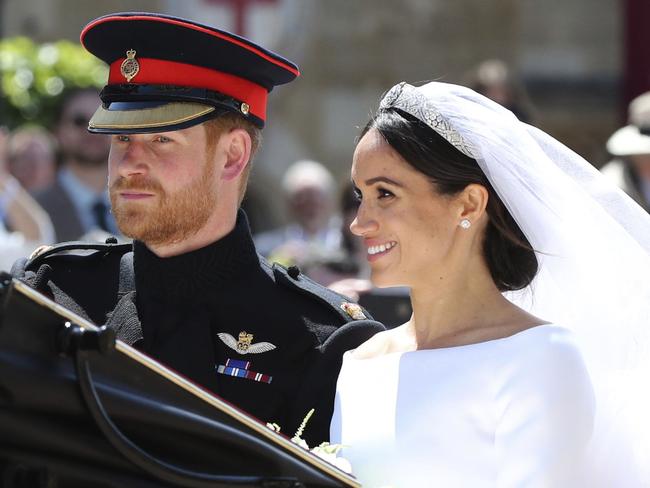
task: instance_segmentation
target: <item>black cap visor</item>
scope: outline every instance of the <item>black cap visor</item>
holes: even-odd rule
[[[90,120],[88,130],[93,133],[116,134],[149,133],[171,131],[187,128],[228,112],[237,113],[261,128],[264,124],[260,119],[242,110],[245,104],[219,93],[204,89],[161,85],[137,85],[125,84],[106,86],[100,95],[103,102]]]

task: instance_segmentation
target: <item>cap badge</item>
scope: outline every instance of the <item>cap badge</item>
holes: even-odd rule
[[[250,108],[249,104],[248,104],[244,102],[244,103],[241,104],[240,109],[243,115],[248,115]]]
[[[220,340],[227,346],[240,354],[249,354],[247,353],[257,354],[270,351],[277,348],[276,346],[268,342],[253,343],[253,334],[249,334],[244,331],[239,333],[238,340],[228,333],[223,332],[217,334]]]
[[[140,66],[137,60],[135,59],[136,51],[131,49],[131,50],[126,51],[127,58],[123,61],[120,67],[121,74],[126,78],[127,82],[130,82],[138,73],[140,69]]]
[[[354,320],[363,320],[367,318],[363,311],[362,307],[355,303],[347,302],[343,302],[340,307]]]

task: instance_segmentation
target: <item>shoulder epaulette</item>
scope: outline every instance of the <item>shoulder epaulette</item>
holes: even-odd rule
[[[302,273],[297,266],[291,266],[287,268],[275,262],[271,267],[276,282],[295,290],[303,294],[308,295],[328,306],[334,311],[346,322],[353,320],[361,320],[372,319],[371,315],[362,307],[356,303],[352,302],[348,298],[333,291],[315,282]]]
[[[99,253],[106,255],[116,253],[122,255],[132,250],[132,243],[120,243],[107,240],[109,242],[103,243],[95,243],[79,241],[73,241],[60,243],[52,246],[42,246],[36,249],[29,258],[26,263],[25,268],[33,269],[38,267],[42,263],[50,258],[57,256],[90,256]]]
[[[27,259],[23,258],[15,262],[11,271],[12,276],[24,282],[36,290],[49,296],[57,302],[97,323],[104,323],[106,314],[112,310],[119,299],[133,289],[132,244],[119,244],[115,238],[105,243],[74,242],[64,242],[51,247],[40,248]]]

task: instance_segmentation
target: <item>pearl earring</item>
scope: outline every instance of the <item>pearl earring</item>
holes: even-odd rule
[[[466,219],[462,219],[459,224],[461,228],[465,229],[469,229],[471,227],[471,223],[470,220],[465,218]]]

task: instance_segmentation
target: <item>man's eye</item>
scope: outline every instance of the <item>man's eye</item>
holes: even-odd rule
[[[120,142],[127,142],[130,140],[128,135],[117,135],[116,139]]]
[[[355,200],[359,201],[359,203],[362,199],[362,195],[361,191],[357,188],[356,187],[353,191],[354,196]]]
[[[172,140],[168,137],[162,135],[157,137],[156,141],[159,142],[164,143],[169,142]]]
[[[379,196],[380,199],[394,196],[394,194],[388,190],[382,188],[378,188],[378,192]]]

